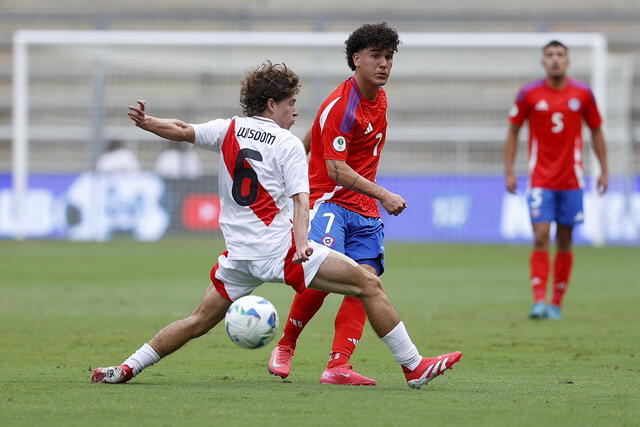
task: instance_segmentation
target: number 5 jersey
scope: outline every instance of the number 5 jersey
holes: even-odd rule
[[[220,224],[225,240],[229,259],[248,260],[266,259],[278,256],[287,251],[292,242],[289,197],[302,192],[309,193],[306,156],[301,141],[288,130],[282,128],[270,119],[259,117],[235,117],[231,119],[218,119],[206,123],[193,125],[196,145],[220,153],[218,176],[219,195],[221,203]]]
[[[509,115],[511,123],[520,127],[525,120],[529,119],[529,187],[556,190],[570,190],[584,188],[584,172],[582,156],[582,119],[592,129],[599,128],[602,122],[593,94],[588,86],[576,80],[568,79],[568,84],[562,89],[551,88],[543,78],[523,86],[519,92]]]

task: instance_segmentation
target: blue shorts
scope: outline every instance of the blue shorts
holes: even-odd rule
[[[527,196],[527,201],[532,223],[547,222],[556,222],[557,224],[569,226],[583,222],[583,190],[550,190],[539,188],[531,188]]]
[[[372,265],[380,276],[384,271],[384,228],[382,220],[378,218],[367,217],[336,204],[325,202],[320,205],[311,222],[309,238],[328,247],[348,256],[360,264]]]

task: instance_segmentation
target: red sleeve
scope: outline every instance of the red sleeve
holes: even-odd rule
[[[324,126],[321,132],[321,138],[325,160],[335,160],[346,161],[349,151],[350,138],[349,134],[342,129],[343,119],[345,115],[345,102],[341,99],[336,102],[329,112],[324,123]]]
[[[587,101],[582,111],[583,117],[587,124],[590,129],[596,129],[600,127],[602,123],[602,120],[593,94],[590,89],[588,92]]]
[[[511,123],[518,126],[522,126],[522,125],[527,118],[529,113],[529,107],[526,101],[526,92],[523,87],[519,92],[509,113],[509,119]]]

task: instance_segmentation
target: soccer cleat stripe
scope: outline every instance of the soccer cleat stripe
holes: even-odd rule
[[[441,372],[443,372],[448,368],[447,365],[447,361],[448,363],[449,358],[445,358],[443,362],[442,361]]]
[[[435,372],[436,373],[437,373],[438,367],[440,362],[436,362],[436,363],[430,366],[429,367],[425,373],[424,377],[427,378],[431,378]]]
[[[267,227],[272,223],[279,210],[271,195],[266,191],[260,182],[258,182],[258,191],[256,201],[249,206],[252,210],[263,222]],[[235,161],[241,148],[235,135],[235,120],[232,120],[222,145],[221,150],[226,168],[232,179],[235,174]],[[245,160],[245,164],[250,168],[253,169],[249,160]]]

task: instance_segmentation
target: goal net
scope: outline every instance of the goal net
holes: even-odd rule
[[[145,98],[149,115],[178,118],[193,124],[240,114],[238,86],[245,73],[266,60],[285,63],[301,76],[302,88],[297,104],[300,115],[292,131],[300,137],[307,131],[322,100],[350,74],[344,55],[345,33],[249,33],[90,31],[19,31],[14,35],[12,180],[6,174],[0,183],[1,217],[0,237],[106,240],[121,232],[146,241],[173,234],[201,235],[218,232],[217,157],[208,152],[164,141],[133,126],[127,115],[127,106]],[[618,99],[606,99],[609,91],[623,91],[621,79],[608,79],[606,40],[600,34],[476,34],[403,33],[391,77],[385,88],[389,100],[387,141],[383,153],[377,182],[406,197],[409,208],[400,217],[384,218],[388,240],[488,242],[525,242],[531,237],[523,194],[509,198],[503,190],[502,151],[507,125],[507,114],[520,85],[543,76],[540,48],[551,39],[559,39],[570,47],[571,76],[590,83],[608,124],[607,132],[611,148],[616,149],[628,113]],[[598,243],[625,239],[607,235],[606,202],[587,192],[587,220],[576,236],[579,242]],[[103,168],[105,159],[115,146],[122,144],[134,159],[122,167]],[[522,131],[517,170],[522,177],[521,190],[525,189],[527,131]],[[115,154],[110,162],[123,161]]]

